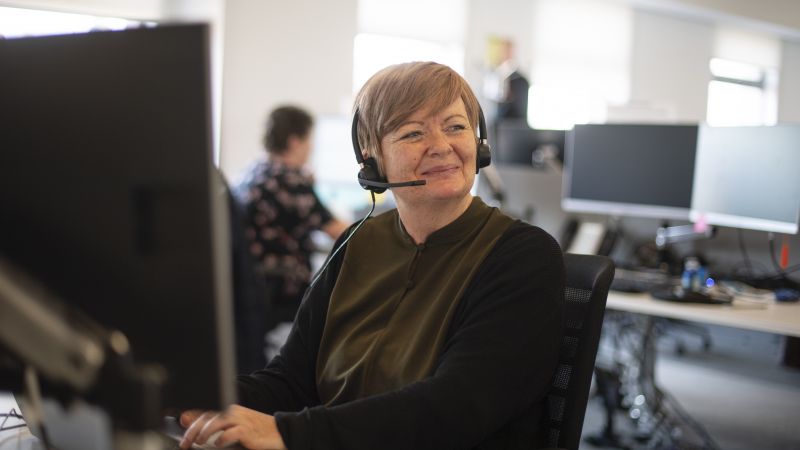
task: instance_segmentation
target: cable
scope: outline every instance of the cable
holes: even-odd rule
[[[784,268],[781,267],[777,260],[774,241],[774,235],[771,231],[768,235],[768,242],[771,259],[771,263],[776,273],[769,275],[764,275],[760,278],[767,280],[782,278],[799,270],[800,270],[800,263]],[[743,250],[743,242],[740,240],[740,244]],[[750,270],[752,270],[752,266],[750,266]]]
[[[779,277],[783,275],[787,275],[798,271],[799,269],[800,271],[800,263],[796,264],[797,265],[786,267],[788,268],[784,269],[782,274],[775,274],[769,277],[770,278],[775,278]]]
[[[783,269],[778,262],[775,251],[774,239],[774,235],[772,232],[768,232],[768,238],[769,248],[771,257],[771,261],[775,269],[779,274],[784,275],[785,273]]]
[[[19,428],[26,427],[27,425],[24,420],[23,416],[16,412],[17,411],[13,408],[7,413],[0,413],[0,418],[3,418],[2,422],[0,422],[0,431],[4,431]],[[22,423],[9,426],[5,426],[9,419],[15,419],[23,422]]]
[[[754,278],[753,268],[748,254],[746,248],[744,241],[742,229],[741,231],[740,227],[737,231],[739,244],[741,252],[743,256],[746,268],[748,273],[747,274],[750,279]]]
[[[351,231],[345,240],[333,251],[329,255],[322,267],[318,271],[308,288],[310,290],[317,282],[325,270],[333,259],[338,253],[342,249],[358,230],[373,213],[376,205],[375,195],[374,191],[370,191],[372,203],[371,209],[367,214]]]

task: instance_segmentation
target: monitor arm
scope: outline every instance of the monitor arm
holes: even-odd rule
[[[111,416],[115,424],[127,429],[136,430],[155,429],[161,425],[161,392],[166,376],[159,366],[134,364],[127,339],[120,331],[109,331],[73,308],[26,273],[0,257],[0,351],[9,352],[15,361],[19,361],[26,375],[26,382],[31,371],[64,397],[82,397],[105,408]],[[29,392],[31,388],[30,383],[26,383]]]
[[[69,321],[69,314],[63,302],[51,293],[43,289],[41,285],[6,261],[0,259],[0,343],[28,366],[33,367],[40,375],[54,383],[65,386],[77,393],[85,393],[92,387],[106,359],[104,346],[95,329],[81,320]]]
[[[703,230],[698,230],[693,224],[676,226],[670,226],[663,224],[656,230],[655,244],[659,250],[664,249],[667,245],[680,242],[684,242],[710,238],[714,236],[716,229],[711,226],[706,226]]]

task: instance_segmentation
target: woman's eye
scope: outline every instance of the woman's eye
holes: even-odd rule
[[[401,136],[401,139],[413,139],[422,136],[422,132],[418,131],[413,131],[406,133]]]
[[[456,124],[448,127],[447,126],[447,131],[452,132],[456,132],[465,130],[467,127],[464,125],[460,124]]]

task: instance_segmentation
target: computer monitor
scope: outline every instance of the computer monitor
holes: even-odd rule
[[[567,211],[666,219],[685,220],[689,218],[695,162],[695,155],[698,127],[694,125],[606,124],[575,125],[567,136],[562,195],[562,208]]]
[[[785,124],[775,126],[753,127],[719,127],[701,126],[699,131],[697,160],[691,208],[691,221],[715,225],[792,234],[797,234],[800,209],[800,125]]]
[[[220,408],[235,401],[235,375],[230,272],[230,245],[224,192],[212,163],[208,30],[206,26],[194,25],[46,37],[0,40],[0,256],[35,279],[70,306],[101,325],[125,333],[136,361],[159,364],[168,375],[161,404],[166,408]]]
[[[551,146],[552,155],[562,162],[565,142],[565,130],[544,130],[531,128],[524,119],[508,119],[497,122],[495,129],[495,135],[493,141],[493,162],[503,165],[515,165],[530,166],[535,165],[534,151],[542,150],[545,146]]]

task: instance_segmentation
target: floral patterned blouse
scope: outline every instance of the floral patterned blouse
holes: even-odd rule
[[[236,191],[237,196],[245,211],[245,231],[250,253],[260,265],[258,269],[264,273],[277,295],[276,302],[280,304],[294,303],[298,304],[308,286],[311,275],[310,257],[314,248],[311,236],[312,231],[318,230],[332,220],[332,215],[320,201],[313,189],[313,176],[306,169],[290,167],[281,162],[266,160],[256,163],[246,174]]]

